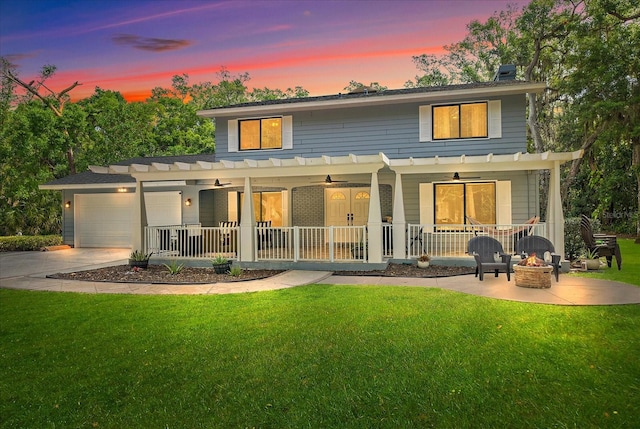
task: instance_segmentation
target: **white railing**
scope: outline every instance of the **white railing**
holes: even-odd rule
[[[156,256],[181,258],[212,258],[220,254],[230,259],[237,258],[240,235],[240,227],[204,227],[197,225],[180,225],[178,226],[154,226],[145,228],[145,252],[152,252]]]
[[[257,227],[255,234],[255,253],[257,261],[272,260],[295,261],[367,261],[366,226],[296,227]]]
[[[333,262],[356,261],[365,262],[369,260],[368,235],[367,226],[289,227],[266,227],[260,226],[254,228],[254,261],[329,261]],[[468,240],[477,235],[488,235],[500,241],[506,253],[514,253],[516,240],[525,235],[534,235],[547,236],[546,223],[533,224],[485,225],[480,226],[464,225],[440,225],[408,224],[406,234],[406,259],[414,259],[426,252],[434,257],[455,257],[466,256]],[[145,227],[145,251],[160,257],[210,259],[218,255],[222,255],[230,259],[237,259],[240,251],[240,227],[203,227],[199,225],[175,225]],[[382,224],[382,258],[393,258],[393,224]]]
[[[518,239],[526,235],[532,235],[547,236],[547,230],[545,222],[535,224],[508,224],[475,226],[471,225],[441,225],[409,224],[407,235],[407,259],[416,258],[424,253],[437,257],[455,257],[466,256],[468,241],[476,235],[485,235],[494,238],[500,242],[505,252],[511,254],[515,254],[515,245]]]

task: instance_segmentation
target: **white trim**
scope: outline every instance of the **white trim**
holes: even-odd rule
[[[425,105],[423,106],[419,106],[419,142],[428,142],[432,141],[432,105]]]
[[[228,120],[228,152],[239,152],[239,140],[238,123],[238,119]]]
[[[488,136],[491,140],[491,138],[502,138],[502,123],[501,100],[489,100],[488,103],[487,113],[488,117]]]
[[[284,150],[293,149],[293,117],[290,115],[282,117],[282,149]]]

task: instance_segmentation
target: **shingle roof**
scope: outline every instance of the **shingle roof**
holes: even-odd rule
[[[479,88],[488,88],[525,85],[532,83],[530,82],[512,80],[510,81],[500,81],[482,82],[452,85],[398,89],[379,91],[361,91],[349,93],[341,93],[330,95],[317,96],[300,98],[292,98],[260,101],[243,103],[221,107],[221,109],[230,108],[287,104],[347,99],[372,98],[408,94],[415,94],[474,89]],[[208,109],[214,111],[218,108]]]

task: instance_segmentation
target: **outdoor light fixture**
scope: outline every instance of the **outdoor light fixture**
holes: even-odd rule
[[[124,187],[120,187],[116,190],[120,193],[124,193],[127,192],[127,188]]]
[[[71,201],[67,201],[65,204],[65,208],[70,208],[71,206]]]
[[[191,206],[191,199],[189,198],[185,201],[185,205],[187,206]]]
[[[460,181],[460,177],[458,172],[455,172],[452,179],[454,181]]]

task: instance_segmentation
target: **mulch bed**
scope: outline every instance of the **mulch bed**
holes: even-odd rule
[[[164,265],[149,265],[147,269],[132,270],[128,265],[121,265],[90,270],[67,273],[59,273],[47,276],[51,278],[87,281],[164,284],[192,284],[243,281],[267,278],[283,272],[285,270],[244,269],[237,277],[229,274],[218,274],[211,268],[184,267],[180,273],[172,275]],[[356,276],[418,277],[422,278],[431,277],[445,277],[475,273],[475,267],[455,267],[432,265],[426,268],[419,268],[415,265],[409,264],[389,264],[385,270],[363,271],[335,271],[335,275]]]

